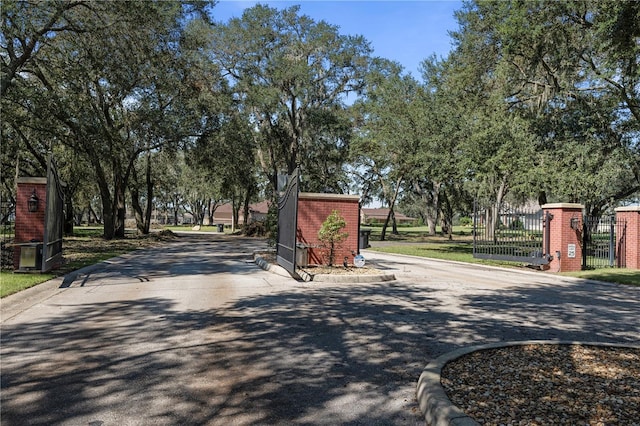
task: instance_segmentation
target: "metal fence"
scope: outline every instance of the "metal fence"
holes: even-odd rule
[[[589,216],[583,218],[581,241],[582,239],[582,269],[593,269],[611,267],[623,268],[627,266],[624,264],[626,255],[626,221],[620,220],[616,220],[616,216],[603,216],[599,217]]]
[[[514,261],[540,265],[549,263],[548,243],[549,239],[549,223],[551,216],[545,213],[539,208],[514,207],[507,204],[499,206],[479,206],[477,201],[474,205],[473,223],[474,227],[473,254],[474,258]]]

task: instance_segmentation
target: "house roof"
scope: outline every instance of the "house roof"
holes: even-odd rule
[[[257,213],[262,213],[266,214],[268,211],[269,201],[261,201],[263,202],[254,203],[250,204],[249,207],[250,211]],[[226,203],[217,207],[215,211],[215,216],[220,215],[222,216],[227,215],[231,215],[232,211],[232,203]]]

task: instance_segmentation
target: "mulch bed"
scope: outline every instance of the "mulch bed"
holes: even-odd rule
[[[441,382],[450,400],[469,416],[484,425],[640,425],[640,349],[574,345],[525,345],[478,351],[454,360],[444,367],[441,376]]]

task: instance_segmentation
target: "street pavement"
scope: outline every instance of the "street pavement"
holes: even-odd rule
[[[425,365],[440,355],[465,346],[502,341],[535,339],[610,342],[640,344],[640,288],[560,278],[547,273],[509,270],[382,254],[364,251],[368,263],[396,276],[396,281],[364,284],[300,282],[259,269],[252,261],[252,250],[267,247],[263,240],[217,235],[184,237],[161,248],[141,250],[70,276],[55,280],[1,300],[1,425],[8,425],[371,425],[404,425],[425,424],[415,399],[416,383]]]

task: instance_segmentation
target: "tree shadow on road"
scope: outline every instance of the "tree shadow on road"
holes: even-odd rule
[[[294,284],[286,291],[241,299],[222,308],[200,311],[181,311],[169,300],[160,298],[60,306],[61,315],[2,327],[2,424],[74,424],[127,422],[153,424],[323,424],[368,425],[424,424],[414,397],[416,382],[424,365],[439,355],[462,346],[505,340],[558,339],[639,343],[640,329],[640,301],[637,292],[622,288],[592,288],[580,282],[559,287],[511,287],[507,289],[459,292],[453,301],[436,288],[397,283],[320,286]]]

